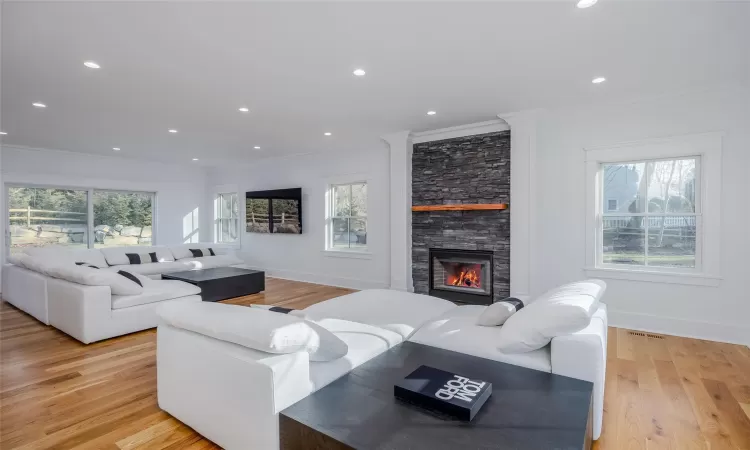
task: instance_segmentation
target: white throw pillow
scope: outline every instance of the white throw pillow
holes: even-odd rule
[[[267,353],[283,354],[304,351],[308,353],[311,361],[328,361],[342,357],[348,353],[348,345],[332,333],[319,325],[295,316],[273,312],[259,308],[249,308],[244,306],[205,302],[186,304],[165,304],[160,307],[158,313],[162,320],[170,325]]]
[[[606,284],[600,280],[588,280],[580,282],[572,283],[554,289],[542,295],[508,318],[498,334],[498,349],[505,353],[522,353],[532,351],[543,347],[549,344],[552,338],[574,333],[586,327],[589,323],[593,314],[598,308],[599,300],[606,289]]]
[[[477,319],[476,324],[480,326],[499,326],[504,324],[507,320],[509,318],[524,306],[520,300],[513,298],[496,302],[486,307],[483,313]]]

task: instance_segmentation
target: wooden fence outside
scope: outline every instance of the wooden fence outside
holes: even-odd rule
[[[15,221],[26,222],[26,227],[31,228],[33,222],[53,222],[76,223],[87,223],[87,213],[58,211],[50,210],[38,210],[28,207],[24,209],[9,209],[9,221]],[[75,216],[73,217],[54,217],[36,216],[37,213],[42,214],[49,214]],[[12,215],[15,213],[22,213],[22,215]]]

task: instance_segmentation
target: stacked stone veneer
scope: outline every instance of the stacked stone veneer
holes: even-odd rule
[[[510,131],[498,132],[416,144],[413,148],[412,165],[412,205],[425,205],[496,203],[510,203]],[[505,210],[412,212],[412,275],[415,292],[427,294],[429,290],[429,248],[492,251],[494,255],[493,279],[494,299],[498,300],[509,296],[510,288],[510,209]]]

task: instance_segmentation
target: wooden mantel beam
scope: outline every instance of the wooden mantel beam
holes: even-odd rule
[[[412,211],[460,211],[483,210],[504,210],[508,208],[508,203],[500,203],[498,204],[452,204],[434,205],[412,206]]]

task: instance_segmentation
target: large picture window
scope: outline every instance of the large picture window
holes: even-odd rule
[[[10,253],[15,253],[29,247],[65,246],[87,248],[113,246],[152,245],[154,194],[141,192],[122,192],[87,189],[70,189],[50,187],[10,186],[7,190],[7,212],[10,243],[9,247]]]
[[[700,176],[700,157],[685,157],[665,160],[622,162],[601,165],[601,198],[605,200],[602,206],[600,263],[604,264],[693,269],[700,265],[696,242],[700,229],[701,208],[700,196],[696,196],[696,189]]]
[[[327,249],[332,250],[366,251],[367,247],[367,183],[361,182],[357,183],[330,185],[328,194],[329,198]]]

